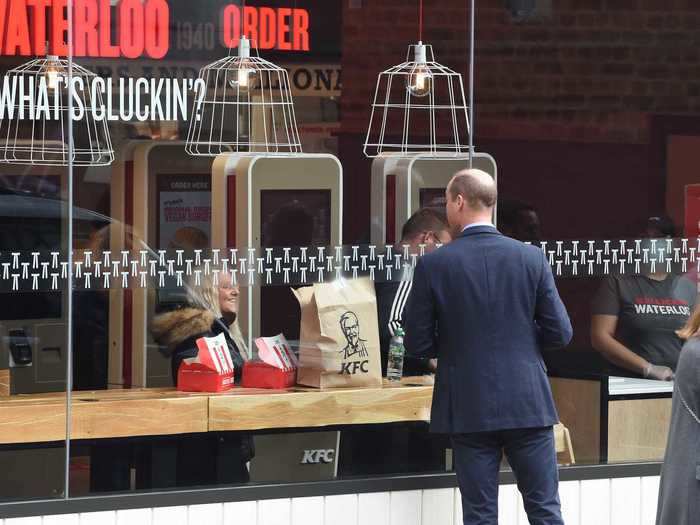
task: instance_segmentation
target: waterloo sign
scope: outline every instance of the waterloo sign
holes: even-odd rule
[[[143,58],[162,59],[170,50],[170,29],[174,22],[170,2],[165,0],[71,0],[73,56],[103,58]],[[68,0],[0,0],[0,56],[41,56],[49,54],[63,56],[68,55]],[[216,25],[212,24],[210,34],[218,36],[219,44],[225,48],[236,47],[242,31],[257,43],[259,50],[274,49],[280,51],[310,51],[310,15],[307,9],[284,7],[247,6],[243,8],[235,4],[223,4],[216,14]]]

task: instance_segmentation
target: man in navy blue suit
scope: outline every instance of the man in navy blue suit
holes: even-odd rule
[[[423,358],[438,358],[431,417],[431,432],[450,434],[461,495],[464,525],[498,524],[498,471],[504,453],[513,469],[530,523],[534,525],[563,525],[558,494],[558,474],[552,426],[558,422],[541,350],[566,346],[572,338],[572,327],[566,310],[558,294],[550,267],[542,250],[501,235],[491,222],[497,198],[495,181],[484,171],[471,169],[457,172],[446,189],[448,222],[459,233],[453,242],[419,259],[414,272],[412,288],[404,318],[406,331],[405,344],[408,354]]]

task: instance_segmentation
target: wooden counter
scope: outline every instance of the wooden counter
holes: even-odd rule
[[[577,461],[587,463],[598,463],[601,458],[601,406],[602,398],[600,381],[581,379],[550,377],[550,382],[555,403],[561,421],[570,431]]]
[[[208,403],[206,395],[183,394],[170,389],[136,389],[132,390],[111,390],[88,392],[74,392],[72,400],[72,439],[83,439],[171,434],[208,431]],[[66,397],[64,393],[17,395],[0,398],[0,443],[46,442],[64,440],[66,435]]]
[[[235,389],[221,394],[185,393],[171,389],[141,389],[74,392],[72,398],[72,421],[71,438],[86,439],[174,434],[220,430],[247,430],[273,428],[314,427],[343,424],[428,420],[432,393],[431,378],[405,378],[400,386],[387,383],[384,388],[318,390],[300,387],[285,390]],[[0,444],[44,442],[65,440],[65,393],[6,396],[0,399]]]
[[[561,421],[570,431],[577,461],[587,463],[634,461],[658,461],[663,459],[669,430],[672,404],[672,384],[632,378],[623,378],[612,376],[583,378],[563,377],[550,377],[555,402]]]
[[[209,430],[254,430],[270,428],[315,427],[332,425],[397,422],[408,421],[429,421],[432,396],[432,386],[387,386],[383,388],[337,389],[323,391],[308,389],[263,395],[222,395],[209,397]],[[417,378],[410,378],[414,383]]]

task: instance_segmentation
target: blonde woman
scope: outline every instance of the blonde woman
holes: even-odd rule
[[[683,328],[676,333],[685,341],[681,351],[675,376],[671,425],[662,473],[657,514],[657,525],[700,525],[700,308],[697,308]]]
[[[249,354],[236,321],[239,301],[239,287],[233,284],[229,275],[219,274],[218,282],[214,282],[213,275],[204,276],[200,271],[201,282],[196,284],[194,271],[186,287],[188,304],[180,309],[157,315],[152,324],[152,332],[155,340],[164,347],[171,357],[173,379],[176,383],[178,369],[183,359],[197,356],[196,340],[201,337],[210,337],[224,333],[234,365],[236,383],[240,382],[243,363]],[[180,486],[190,486],[247,482],[249,475],[246,463],[254,456],[253,438],[248,434],[240,432],[209,432],[204,434],[194,434],[178,437],[175,441],[177,449],[176,484]]]
[[[230,275],[225,273],[219,274],[218,283],[214,283],[214,274],[206,275],[199,271],[201,283],[195,284],[195,271],[189,278],[186,288],[188,305],[182,308],[158,315],[152,323],[152,333],[155,340],[165,347],[166,351],[171,357],[173,381],[177,382],[177,371],[183,359],[197,356],[196,340],[202,337],[212,337],[221,333],[225,335],[236,372],[236,382],[239,383],[243,362],[250,356],[237,321],[239,302],[239,287],[232,283]]]

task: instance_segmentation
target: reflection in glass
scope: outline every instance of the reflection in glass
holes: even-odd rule
[[[65,390],[67,355],[67,330],[71,329],[67,311],[67,281],[61,281],[54,290],[43,283],[33,287],[33,276],[41,277],[42,268],[49,273],[52,252],[64,257],[68,246],[66,193],[67,177],[64,168],[4,165],[0,171],[0,267],[2,271],[0,283],[0,406],[15,415],[0,423],[0,500],[20,500],[34,498],[56,498],[64,495],[65,469],[65,397],[46,393],[59,393]],[[19,406],[20,396],[38,400]],[[37,254],[37,264],[32,264],[32,253]]]

